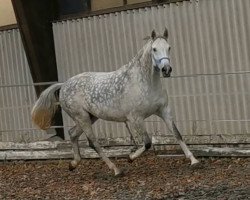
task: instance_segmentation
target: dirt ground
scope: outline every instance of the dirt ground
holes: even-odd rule
[[[113,199],[121,200],[170,199],[177,199],[181,200],[188,199],[196,200],[210,199],[223,200],[250,199],[250,158],[199,158],[201,162],[200,166],[192,167],[189,166],[189,160],[182,157],[174,158],[158,157],[151,153],[148,153],[132,163],[128,163],[126,159],[113,159],[117,164],[125,170],[125,175],[118,178],[113,176],[113,174],[101,160],[97,159],[84,159],[76,170],[71,173],[68,169],[68,160],[16,162],[0,163],[0,199],[51,199],[55,200],[64,199],[94,199],[98,200]]]

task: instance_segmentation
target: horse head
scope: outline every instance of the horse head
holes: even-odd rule
[[[162,36],[157,36],[154,30],[153,30],[151,34],[152,44],[151,48],[152,62],[153,65],[155,70],[158,72],[162,71],[163,77],[170,77],[172,71],[172,67],[170,65],[170,46],[167,41],[168,37],[168,31],[165,27],[165,30]]]

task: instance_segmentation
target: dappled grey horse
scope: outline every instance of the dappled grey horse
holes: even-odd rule
[[[195,164],[199,162],[193,155],[183,140],[173,120],[169,106],[167,93],[161,82],[160,77],[161,73],[165,77],[169,77],[171,73],[172,69],[170,65],[170,46],[167,41],[168,37],[168,32],[166,28],[164,34],[158,37],[153,30],[147,42],[144,46],[130,62],[116,71],[105,73],[98,73],[91,72],[79,74],[71,78],[64,83],[55,84],[46,89],[41,95],[35,104],[32,111],[32,120],[42,129],[46,129],[50,127],[55,112],[59,105],[75,121],[75,126],[69,131],[74,153],[74,157],[69,166],[72,171],[79,163],[81,159],[78,143],[79,136],[84,132],[89,142],[90,147],[92,147],[106,163],[110,169],[114,170],[115,175],[119,175],[121,171],[104,153],[93,133],[92,125],[98,118],[111,121],[125,122],[129,132],[139,134],[143,139],[144,145],[128,156],[131,161],[135,159],[145,151],[151,147],[151,139],[147,134],[143,120],[148,117],[154,114],[162,118],[171,132],[175,135],[177,140],[185,154],[191,160],[191,164]],[[59,90],[59,99],[57,95]]]

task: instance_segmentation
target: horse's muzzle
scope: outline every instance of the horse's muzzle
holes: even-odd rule
[[[162,68],[162,71],[163,77],[170,77],[171,76],[172,68],[171,66],[166,66]]]

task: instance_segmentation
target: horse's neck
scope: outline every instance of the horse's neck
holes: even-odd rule
[[[137,72],[136,78],[142,80],[150,85],[157,86],[155,85],[161,84],[160,79],[160,73],[155,71],[152,65],[151,50],[151,40],[144,45],[144,46],[137,54],[132,60],[129,67],[133,72]]]

